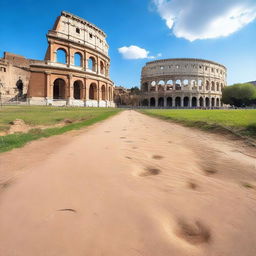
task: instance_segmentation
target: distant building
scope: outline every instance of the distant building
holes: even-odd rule
[[[153,107],[179,108],[206,107],[206,108],[221,107],[222,90],[226,85],[227,71],[226,67],[218,63],[209,60],[185,58],[178,58],[176,59],[165,59],[148,62],[142,69],[141,78],[141,105]]]
[[[114,85],[109,76],[110,60],[108,53],[109,46],[106,41],[106,34],[100,29],[87,21],[68,12],[63,12],[56,20],[52,29],[47,32],[48,46],[44,61],[27,59],[22,56],[5,52],[3,58],[0,58],[0,92],[1,100],[5,102],[16,100],[26,100],[35,105],[48,105],[63,106],[67,105],[76,106],[101,107],[114,107],[113,94]]]

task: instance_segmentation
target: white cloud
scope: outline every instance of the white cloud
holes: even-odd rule
[[[152,0],[156,6],[157,10],[161,17],[166,21],[166,25],[172,30],[175,36],[187,39],[191,41],[198,39],[206,39],[227,36],[235,32],[254,20],[256,17],[256,0]]]
[[[149,56],[149,51],[147,51],[147,50],[134,45],[130,45],[132,46],[124,46],[120,48],[118,48],[119,53],[122,54],[123,58],[126,59],[152,59],[157,58],[154,56]],[[157,57],[159,57],[162,55],[160,54],[158,54]]]

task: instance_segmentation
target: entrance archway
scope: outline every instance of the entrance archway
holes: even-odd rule
[[[198,98],[194,97],[192,99],[192,107],[197,107],[197,99]]]
[[[73,87],[73,95],[74,99],[82,99],[82,89],[83,85],[81,81],[78,80],[74,82]]]
[[[172,97],[168,97],[167,100],[167,107],[172,107]]]
[[[180,107],[181,105],[181,98],[180,97],[176,97],[175,100],[175,105],[176,107]]]
[[[65,99],[65,81],[62,79],[59,78],[54,81],[53,90],[53,99]]]
[[[101,98],[102,100],[106,100],[106,89],[105,85],[102,85],[101,90]]]
[[[184,97],[183,101],[184,107],[188,107],[189,105],[189,97]]]
[[[148,103],[148,99],[144,99],[142,102],[142,106],[148,106],[149,104]]]
[[[95,83],[93,83],[90,85],[89,92],[89,99],[93,100],[97,100],[97,87]]]
[[[155,107],[156,102],[155,99],[156,98],[151,98],[150,101],[150,105],[151,107]]]
[[[161,96],[158,100],[158,106],[160,107],[164,107],[164,98],[162,97]]]

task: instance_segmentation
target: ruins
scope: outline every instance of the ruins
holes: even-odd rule
[[[227,84],[226,80],[227,76],[227,71],[226,67],[215,62],[201,59],[183,58],[179,58],[175,59],[165,59],[148,62],[142,69],[141,80],[141,106],[176,108],[184,107],[189,108],[201,107],[208,108],[222,107],[221,99],[222,95],[222,90]]]

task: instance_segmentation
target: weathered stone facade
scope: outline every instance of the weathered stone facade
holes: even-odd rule
[[[222,103],[221,102],[222,90],[226,84],[227,71],[226,67],[215,62],[201,59],[195,59],[181,58],[179,59],[168,59],[158,60],[146,63],[142,70],[141,81],[141,89],[142,93],[141,102],[142,106],[161,107],[185,107],[189,108],[194,107],[205,107],[209,108],[214,107],[221,107]]]
[[[17,78],[23,83],[23,94],[25,93],[30,104],[39,105],[52,105],[61,106],[66,105],[81,106],[104,107],[114,107],[113,96],[113,90],[114,86],[109,77],[110,58],[108,56],[108,45],[106,41],[106,34],[94,25],[81,18],[66,12],[62,12],[55,22],[53,29],[48,31],[47,37],[49,46],[46,53],[44,61],[30,60],[23,58],[26,64],[19,66],[19,70],[23,70],[23,74],[21,71],[11,70],[17,68],[15,63],[10,63],[5,55],[0,62],[0,70],[5,67],[7,72],[1,72],[1,80],[5,81],[2,87],[6,92],[8,87],[12,88],[20,93],[13,80]],[[16,95],[10,92],[10,98]],[[9,73],[7,71],[9,64]]]

